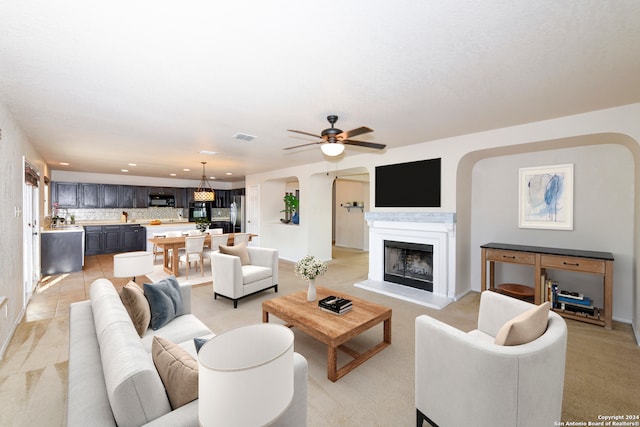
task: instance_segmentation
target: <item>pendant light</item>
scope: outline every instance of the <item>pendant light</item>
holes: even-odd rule
[[[197,189],[194,193],[194,201],[203,201],[207,202],[214,201],[215,197],[215,193],[206,178],[205,172],[205,168],[206,162],[201,162],[203,166],[202,167],[203,169],[202,178]]]

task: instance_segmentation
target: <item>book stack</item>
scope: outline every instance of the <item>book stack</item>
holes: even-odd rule
[[[563,310],[575,313],[586,314],[593,316],[595,315],[595,309],[590,298],[586,297],[581,293],[559,290],[557,294],[556,300],[559,306],[557,307]]]
[[[331,313],[340,315],[345,313],[349,311],[353,308],[352,301],[350,300],[335,296],[332,295],[322,299],[317,303],[320,309],[327,311]]]

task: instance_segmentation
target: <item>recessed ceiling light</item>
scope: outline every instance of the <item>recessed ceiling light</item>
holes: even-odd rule
[[[209,179],[214,180],[217,178],[214,176],[210,176]]]
[[[176,176],[176,174],[174,173],[170,173],[170,176]]]
[[[227,172],[226,175],[230,176],[233,174],[231,172]]]
[[[184,172],[188,172],[191,170],[188,168],[184,168],[183,170]]]
[[[214,155],[218,154],[216,153],[218,152],[207,150],[203,150],[199,151],[199,154]]]
[[[121,169],[121,172],[128,172],[128,170],[126,169]]]
[[[67,162],[60,162],[59,164],[63,166],[69,166],[69,163]]]
[[[128,166],[132,166],[133,167],[138,165],[135,163],[129,163]]]

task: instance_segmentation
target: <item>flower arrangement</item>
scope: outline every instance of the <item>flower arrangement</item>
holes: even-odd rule
[[[311,255],[308,255],[303,258],[297,262],[294,268],[294,273],[299,276],[307,280],[311,280],[317,277],[323,275],[327,271],[327,267],[325,263],[316,257]]]

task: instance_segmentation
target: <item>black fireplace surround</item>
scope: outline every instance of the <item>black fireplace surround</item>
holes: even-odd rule
[[[431,292],[433,292],[433,245],[402,242],[384,240],[384,280],[387,281]]]

